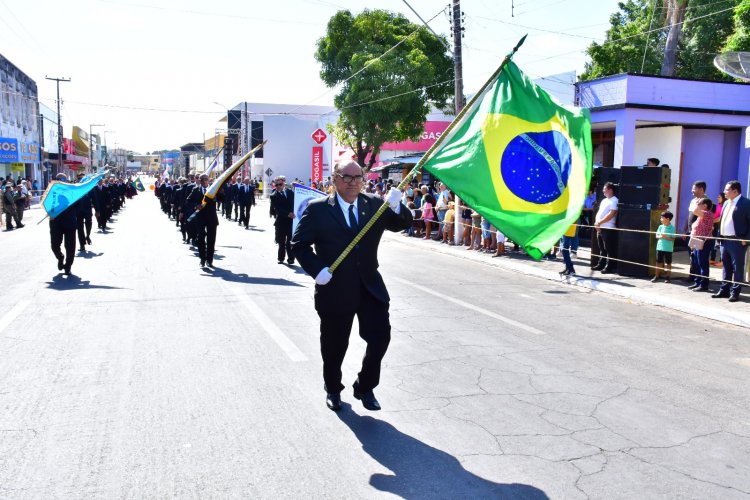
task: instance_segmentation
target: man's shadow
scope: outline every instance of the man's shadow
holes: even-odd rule
[[[349,404],[343,403],[341,411],[337,412],[339,419],[349,427],[361,443],[364,451],[388,469],[392,471],[393,475],[381,474],[373,474],[370,479],[370,485],[381,491],[388,492],[405,499],[469,498],[533,499],[537,500],[548,499],[547,495],[541,490],[530,485],[514,483],[510,484],[496,483],[482,478],[466,470],[456,458],[445,452],[430,446],[410,436],[399,431],[392,424],[367,416],[361,416],[353,412]]]
[[[210,276],[222,279],[226,281],[247,284],[269,285],[284,286],[303,287],[303,285],[285,279],[258,277],[252,277],[245,273],[235,273],[229,270],[216,267],[212,268],[207,267],[203,268],[205,276]]]
[[[109,286],[103,285],[92,285],[89,280],[83,280],[74,274],[66,275],[60,273],[53,277],[51,281],[46,282],[48,288],[56,290],[92,289],[123,289],[120,287]]]
[[[95,253],[97,252],[87,251],[85,253],[81,253],[80,251],[76,253],[76,258],[89,259],[101,256],[103,255],[103,252]]]

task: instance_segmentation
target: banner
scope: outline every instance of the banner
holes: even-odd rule
[[[294,195],[294,204],[293,211],[295,215],[293,222],[292,234],[293,234],[302,215],[310,202],[317,198],[327,197],[326,193],[320,191],[297,183],[293,183]]]
[[[319,146],[312,146],[312,161],[311,180],[315,182],[323,181],[323,147]]]

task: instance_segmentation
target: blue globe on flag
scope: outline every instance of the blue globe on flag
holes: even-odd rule
[[[562,195],[567,185],[572,166],[572,156],[569,144],[564,135],[556,131],[546,131],[544,132],[530,132],[517,135],[508,144],[501,157],[501,173],[503,180],[510,191],[520,198],[531,203],[544,204],[552,202]]]

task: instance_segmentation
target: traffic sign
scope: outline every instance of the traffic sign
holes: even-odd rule
[[[318,128],[312,135],[313,140],[318,144],[320,144],[326,140],[327,136],[325,132],[320,128]]]
[[[266,169],[265,173],[268,177],[272,176],[274,172],[273,171],[271,168],[267,168],[269,169]]]

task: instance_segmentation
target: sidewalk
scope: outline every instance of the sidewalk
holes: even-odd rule
[[[693,292],[686,287],[692,283],[681,280],[689,270],[689,254],[684,251],[674,253],[672,283],[651,283],[650,279],[625,277],[617,275],[603,275],[590,269],[590,249],[580,247],[573,261],[577,276],[563,277],[558,273],[565,267],[560,255],[555,261],[543,260],[538,262],[521,253],[507,253],[502,257],[492,258],[490,254],[474,251],[469,251],[464,247],[452,246],[435,241],[429,241],[407,236],[401,233],[386,233],[387,237],[424,251],[432,251],[478,262],[527,275],[587,288],[615,295],[641,303],[664,307],[694,315],[743,327],[750,328],[750,287],[744,287],[739,302],[730,303],[725,299],[711,299],[711,293],[701,292]],[[712,293],[717,289],[721,280],[722,268],[712,267],[710,275]]]

